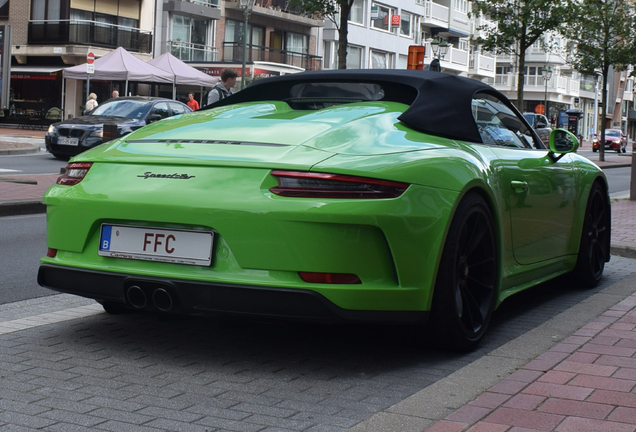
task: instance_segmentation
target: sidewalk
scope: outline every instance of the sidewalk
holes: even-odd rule
[[[543,330],[538,346],[542,353],[528,364],[519,364],[515,372],[503,372],[492,358],[484,357],[483,362],[488,363],[489,375],[484,367],[468,366],[454,377],[450,377],[451,390],[433,385],[422,396],[410,398],[384,412],[384,432],[529,432],[533,431],[590,432],[636,432],[636,294],[626,281],[612,293],[598,293],[589,301],[576,306],[561,318],[570,325],[577,325],[572,335],[555,345],[550,336],[550,328]],[[40,199],[48,187],[55,182],[59,174],[22,175],[0,172],[0,216],[45,212]],[[612,254],[636,259],[636,201],[621,199],[612,201]],[[0,143],[22,143],[30,138],[35,142],[44,136],[44,131],[25,131],[0,128]],[[459,402],[457,397],[465,380],[480,381],[484,391]],[[631,155],[606,154],[606,161],[598,164],[604,168],[631,165]],[[424,412],[433,399],[444,408],[431,415],[418,415],[411,412]],[[511,347],[503,347],[498,355],[513,357]],[[353,429],[360,432],[372,430],[361,424]],[[410,403],[409,414],[400,415],[400,410]],[[579,313],[584,308],[594,308],[590,315]]]

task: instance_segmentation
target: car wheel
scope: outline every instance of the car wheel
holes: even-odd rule
[[[436,282],[431,312],[430,336],[436,343],[444,348],[459,351],[467,351],[476,347],[486,331],[493,311],[496,294],[497,272],[497,256],[493,223],[489,208],[483,198],[476,194],[469,194],[460,203],[451,224],[442,254]]]
[[[573,281],[587,288],[595,287],[601,279],[610,251],[610,239],[611,223],[610,206],[607,200],[607,194],[601,185],[595,183],[589,195],[585,213],[576,266],[571,274]]]
[[[594,153],[598,151],[596,150],[598,149],[594,148],[592,150]]]

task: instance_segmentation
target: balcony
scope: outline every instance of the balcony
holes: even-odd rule
[[[214,47],[205,45],[179,41],[168,41],[167,49],[172,55],[185,62],[217,62],[219,57],[218,50]]]
[[[28,44],[39,45],[65,45],[69,44],[80,45],[87,45],[108,48],[124,47],[127,51],[146,53],[150,53],[152,49],[152,32],[134,28],[92,21],[80,20],[50,20],[48,21],[30,21],[28,25]]]
[[[494,56],[492,55],[477,52],[470,55],[469,68],[469,74],[487,77],[494,79],[495,75],[495,71],[496,61]]]
[[[322,70],[322,57],[314,55],[270,48],[265,46],[247,45],[247,62],[261,61],[284,64],[299,67],[308,70]],[[243,47],[241,42],[224,42],[223,59],[224,62],[242,62],[243,58]]]
[[[435,25],[440,26],[445,28],[448,27],[449,23],[450,12],[448,7],[431,1],[426,1],[422,4],[425,6],[425,15],[423,21],[424,24],[431,25]]]
[[[309,27],[324,27],[324,20],[304,13],[298,8],[289,9],[287,0],[256,0],[251,14],[264,16],[268,19],[280,20],[294,23]],[[225,3],[225,8],[234,10],[243,11],[238,0],[227,0]]]

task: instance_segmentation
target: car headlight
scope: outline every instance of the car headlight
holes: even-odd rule
[[[95,131],[90,134],[91,137],[96,137],[103,138],[103,129],[100,129]]]
[[[56,127],[55,127],[52,125],[50,125],[48,129],[48,133],[51,134],[57,133],[56,132]]]
[[[616,144],[620,144],[622,142],[620,140],[616,140],[612,143]]]

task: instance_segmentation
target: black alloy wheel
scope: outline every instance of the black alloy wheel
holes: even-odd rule
[[[464,197],[457,209],[449,230],[442,255],[436,283],[431,314],[431,336],[446,349],[465,351],[475,348],[485,333],[493,311],[496,294],[497,276],[497,252],[493,222],[490,210],[483,198],[475,192]]]
[[[609,260],[611,228],[611,212],[607,194],[602,186],[598,182],[593,185],[587,202],[576,267],[571,274],[576,282],[587,288],[596,286],[601,279],[605,263]]]

